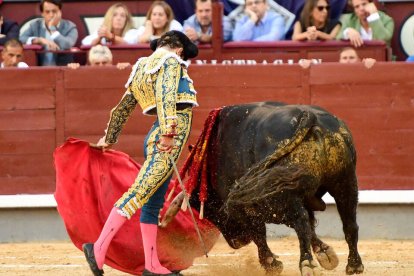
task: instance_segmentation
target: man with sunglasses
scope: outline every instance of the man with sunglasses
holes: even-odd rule
[[[378,10],[372,0],[352,0],[352,4],[354,11],[353,13],[343,15],[340,20],[342,24],[342,28],[337,37],[339,39],[343,39],[350,40],[351,45],[355,47],[359,47],[363,45],[365,40],[384,40],[389,46],[391,41],[394,29],[394,22],[392,18],[383,12]]]
[[[237,21],[233,34],[233,41],[272,41],[283,40],[285,37],[285,22],[282,16],[274,12],[269,10],[267,0],[245,0],[245,10],[244,8],[245,15]]]

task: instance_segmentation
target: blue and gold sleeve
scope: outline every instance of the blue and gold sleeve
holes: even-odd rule
[[[156,103],[158,119],[160,124],[161,134],[164,135],[174,134],[174,127],[177,123],[176,105],[177,101],[177,93],[182,70],[181,66],[178,61],[174,58],[168,58],[158,72],[158,76],[155,85],[155,91]]]
[[[105,140],[106,144],[113,144],[118,141],[118,137],[121,132],[123,127],[131,114],[137,105],[137,101],[129,89],[128,89],[124,95],[119,103],[111,110],[110,117],[106,131]]]

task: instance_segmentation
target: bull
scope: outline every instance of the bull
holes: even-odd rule
[[[358,198],[358,186],[356,174],[356,154],[351,134],[344,122],[320,107],[303,105],[288,105],[276,102],[262,102],[224,107],[219,113],[207,146],[207,183],[207,200],[205,204],[204,216],[216,225],[229,245],[236,250],[253,241],[257,246],[259,261],[262,267],[268,272],[280,273],[284,266],[271,251],[266,240],[266,223],[283,224],[294,229],[299,239],[300,251],[299,269],[302,275],[318,275],[320,270],[312,255],[313,251],[320,265],[326,269],[334,269],[338,264],[338,259],[332,247],[322,241],[315,233],[316,222],[314,211],[323,211],[326,206],[322,199],[324,193],[329,193],[335,200],[338,212],[342,221],[346,241],[349,247],[348,262],[346,268],[346,274],[358,274],[363,272],[364,268],[357,246],[358,240],[358,228],[356,217]],[[174,199],[161,224],[164,228],[178,210],[183,198],[182,193]],[[191,194],[191,202],[193,207],[200,205],[197,195],[201,191],[198,186]]]

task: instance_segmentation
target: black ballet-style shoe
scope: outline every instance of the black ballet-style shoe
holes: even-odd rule
[[[94,252],[93,243],[86,243],[82,245],[82,248],[85,255],[85,257],[94,276],[103,276],[104,274],[104,273],[103,269],[99,269],[95,259]]]
[[[142,274],[142,276],[184,276],[181,273],[177,272],[173,272],[166,274],[160,274],[154,273],[146,269],[145,268]]]

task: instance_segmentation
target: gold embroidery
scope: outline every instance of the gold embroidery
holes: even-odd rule
[[[123,127],[133,110],[135,109],[137,102],[133,95],[127,90],[123,97],[117,106],[112,109],[109,123],[107,128],[105,142],[109,144],[113,144],[117,142],[118,137]]]
[[[137,100],[142,109],[144,114],[148,114],[152,109],[156,108],[156,82],[163,68],[168,65],[175,67],[167,70],[179,70],[178,75],[182,75],[176,87],[181,87],[175,92],[177,93],[176,102],[179,103],[189,103],[196,107],[197,104],[196,94],[191,80],[188,76],[185,66],[180,59],[179,61],[177,56],[173,55],[167,51],[157,51],[147,58],[142,58],[138,64],[136,70],[129,87],[134,96]],[[166,82],[162,89],[170,89]]]
[[[176,113],[177,91],[180,78],[181,68],[176,59],[170,57],[160,69],[156,83],[156,92],[155,94],[158,119],[160,124],[161,132],[163,134],[171,133],[172,131],[171,125],[176,125]]]
[[[149,134],[147,145],[146,146],[148,155],[134,183],[122,197],[116,202],[115,206],[121,209],[126,213],[129,219],[137,209],[144,205],[153,194],[171,175],[173,170],[172,165],[167,153],[159,152],[155,146],[155,142],[159,136],[161,128],[157,127]],[[176,137],[175,144],[177,147],[170,153],[175,161],[177,161],[190,134],[192,117],[192,111],[191,108],[182,110],[177,111],[177,120],[178,124],[177,129],[178,136]],[[127,207],[132,205],[134,208],[133,212]],[[136,204],[128,204],[133,202]],[[136,202],[140,203],[137,206]]]
[[[127,91],[121,101],[111,112],[111,118],[108,124],[105,141],[109,144],[117,143],[117,139],[124,125],[137,103],[142,107],[144,115],[153,109],[157,108],[162,134],[171,132],[171,124],[176,124],[175,104],[180,103],[187,103],[198,107],[196,95],[192,81],[189,77],[186,68],[176,56],[170,54],[166,51],[156,51],[149,57],[141,58],[134,69],[135,75],[134,75]]]

